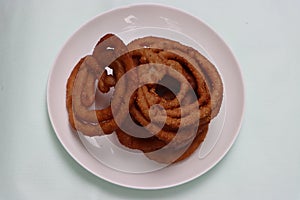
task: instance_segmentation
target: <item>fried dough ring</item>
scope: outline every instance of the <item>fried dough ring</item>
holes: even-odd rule
[[[179,43],[175,41],[163,38],[158,37],[148,36],[149,37],[140,38],[135,40],[131,42],[127,45],[129,51],[146,47],[149,48],[155,48],[162,49],[168,52],[174,53],[184,58],[194,66],[198,68],[199,72],[204,76],[209,87],[211,98],[211,107],[212,111],[211,116],[213,118],[217,115],[220,109],[223,97],[223,86],[221,78],[217,70],[213,64],[196,50],[192,48]]]
[[[66,103],[70,124],[72,128],[88,136],[93,136],[109,134],[115,131],[121,144],[129,148],[141,150],[149,159],[168,164],[180,161],[190,156],[199,146],[206,136],[211,119],[217,115],[221,106],[223,95],[223,88],[222,81],[215,67],[207,59],[194,49],[171,40],[155,37],[146,37],[135,40],[126,45],[116,36],[112,34],[106,34],[96,45],[92,54],[84,57],[74,67],[67,82]],[[121,130],[120,121],[126,125],[126,118],[131,117],[137,123],[145,128],[145,132],[150,132],[153,136],[146,138],[139,138]],[[115,102],[107,107],[95,110],[91,109],[97,103],[95,97],[96,90],[103,93],[108,93],[113,86],[114,92],[111,98]],[[138,68],[137,72],[116,87],[117,83],[129,70],[144,65],[153,65],[155,76],[146,68]],[[170,91],[160,85],[163,81],[168,82],[168,78],[175,80],[178,87],[178,92]],[[149,79],[151,83],[143,85],[134,92],[136,83],[144,79]],[[124,107],[124,99],[129,98],[129,114]],[[160,105],[155,111],[151,110],[153,105]],[[107,67],[112,70],[112,74],[108,73]],[[161,70],[160,65],[168,66]],[[112,112],[112,106],[118,112]],[[163,128],[159,128],[159,124],[164,124]],[[196,99],[192,97],[196,93]],[[160,108],[164,109],[163,113]]]
[[[210,113],[210,95],[206,84],[201,76],[198,71],[193,68],[185,59],[179,56],[172,53],[168,53],[169,58],[174,58],[173,63],[178,61],[185,64],[188,67],[192,74],[194,79],[196,80],[197,88],[195,92],[198,94],[199,98],[195,102],[188,105],[182,105],[180,106],[179,102],[183,99],[179,93],[180,99],[167,100],[163,98],[157,98],[157,94],[149,92],[145,86],[141,89],[144,93],[144,97],[147,96],[144,101],[147,101],[149,105],[158,103],[166,109],[167,115],[168,117],[165,123],[173,128],[179,127],[180,122],[184,126],[190,125],[190,124],[194,123],[193,119],[197,120],[190,114],[193,113],[195,108],[199,105],[200,109],[200,120],[208,117]],[[178,62],[176,66],[176,71],[183,72],[184,70]],[[162,123],[162,119],[157,115],[154,121]],[[142,98],[142,92],[139,92],[139,97]],[[181,82],[180,78],[176,75],[176,79],[179,79],[179,82]],[[187,91],[183,91],[185,92],[181,95],[186,95]],[[169,66],[174,70],[174,66]],[[174,109],[167,109],[172,107]],[[169,59],[166,63],[169,63]],[[165,52],[161,52],[165,54]]]
[[[73,108],[73,88],[75,80],[80,69],[82,65],[86,58],[86,57],[82,58],[81,58],[72,71],[70,77],[69,77],[67,82],[66,97],[66,105],[68,113],[69,119],[70,124],[72,128],[81,132],[89,136],[93,136],[97,133],[99,132],[99,125],[95,125],[87,124],[81,121],[75,116]],[[107,128],[108,130],[110,124],[106,125],[103,124],[103,131],[107,131]]]
[[[110,106],[99,110],[90,110],[89,106],[93,104],[95,100],[95,83],[97,79],[104,71],[107,65],[113,69],[115,77],[115,82],[122,77],[126,70],[130,70],[133,66],[131,58],[127,54],[127,47],[119,38],[111,34],[107,34],[97,43],[92,56],[87,56],[76,65],[71,74],[67,84],[67,106],[72,127],[86,135],[93,136],[112,133],[118,127],[112,115]],[[126,83],[113,94],[116,96],[122,96],[126,91]],[[119,113],[118,116],[121,119],[125,117],[127,113]],[[121,98],[118,98],[117,105],[121,104]],[[71,96],[73,100],[69,100]],[[71,114],[74,117],[70,117]]]
[[[128,44],[128,49],[131,51],[142,48],[149,48],[163,49],[164,51],[160,52],[160,56],[168,59],[177,55],[175,58],[182,57],[190,63],[192,67],[195,67],[197,72],[200,72],[202,83],[191,75],[191,73],[185,73],[185,77],[190,81],[194,90],[195,90],[197,86],[202,87],[203,85],[207,85],[211,98],[208,103],[204,98],[198,101],[201,115],[202,121],[202,127],[205,123],[209,124],[210,120],[218,114],[221,105],[223,92],[223,87],[221,79],[215,67],[203,56],[195,50],[173,41],[161,38],[151,37],[146,37],[144,38],[138,39]],[[186,114],[189,109],[183,110],[181,106],[180,108],[170,109],[166,109],[167,115],[172,117],[167,119],[167,124],[169,119],[171,123],[174,123],[173,128],[178,126],[180,118]],[[140,89],[139,96],[141,98],[144,94],[144,99],[140,102],[147,101],[149,106],[149,104],[161,103],[160,100],[155,93],[151,92],[151,89],[144,87]],[[208,129],[208,124],[202,131],[204,133],[201,137],[197,135],[192,144],[184,154],[175,161],[179,161],[189,156],[199,145],[204,139]],[[131,112],[137,115],[139,119],[139,123],[146,125],[150,121],[147,121],[148,117],[145,111],[138,110],[136,107],[133,107]],[[151,154],[147,154],[148,157],[159,162],[170,163],[170,159],[161,159],[159,155],[157,156]],[[179,59],[180,66],[189,66],[183,59]],[[168,132],[167,134],[163,134],[166,138],[168,140],[173,137]],[[205,113],[203,105],[208,105],[209,109]],[[170,153],[166,153],[167,157],[173,153],[173,149],[168,152]],[[168,99],[164,102],[171,107]],[[174,118],[178,118],[178,122],[174,122]],[[158,121],[159,117],[155,117],[154,120]],[[192,105],[194,103],[190,103],[187,107]],[[191,72],[195,75],[195,70]],[[144,106],[142,109],[148,108]],[[164,133],[164,130],[160,131]],[[194,68],[189,68],[190,70]]]
[[[130,108],[131,115],[143,126],[147,126],[150,122],[149,112],[152,105],[159,104],[163,106],[167,113],[167,119],[158,112],[156,114],[152,121],[161,124],[165,123],[168,128],[176,131],[165,130],[161,130],[153,124],[148,128],[150,132],[154,133],[161,140],[168,143],[174,139],[179,143],[190,139],[194,135],[189,131],[181,131],[182,133],[178,138],[177,131],[180,126],[191,128],[200,121],[202,124],[210,122],[210,97],[208,89],[202,76],[183,58],[173,53],[173,61],[167,60],[164,56],[166,55],[161,55],[162,50],[145,48],[131,51],[130,54],[133,58],[136,58],[137,65],[146,63],[163,64],[172,70],[164,70],[158,73],[158,76],[156,82],[161,79],[167,74],[171,75],[173,78],[177,79],[180,84],[180,89],[176,98],[169,100],[163,99],[156,94],[149,91],[149,88],[145,85],[139,88],[137,92],[136,105]],[[183,72],[194,80],[195,84],[194,85],[196,92],[199,97],[195,102],[185,106],[180,106],[180,102],[182,102],[188,91],[188,87],[184,84],[183,76],[179,76],[171,72],[175,70],[183,75]],[[176,59],[190,67],[188,72],[182,67],[180,63],[175,63]],[[143,72],[139,72],[139,78],[144,76]],[[149,72],[145,74],[149,77]],[[197,117],[200,115],[200,119]]]

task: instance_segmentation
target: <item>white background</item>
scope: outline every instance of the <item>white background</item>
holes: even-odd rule
[[[300,65],[300,0],[252,0],[246,1],[230,0],[226,1],[168,0],[161,1],[101,0],[75,2],[70,0],[60,1],[56,0],[50,1],[24,1],[18,0],[6,1],[0,0],[0,141],[0,199],[83,199],[87,200],[108,199],[174,199],[286,199],[293,200],[300,199],[300,124]],[[60,49],[70,35],[91,18],[105,11],[124,5],[142,2],[154,2],[172,6],[183,10],[201,19],[211,26],[225,41],[232,49],[241,66],[245,82],[246,92],[246,111],[240,134],[232,148],[222,161],[206,174],[189,183],[173,188],[154,191],[146,191],[123,188],[104,181],[86,171],[69,156],[57,139],[49,121],[46,102],[46,90],[48,74]]]

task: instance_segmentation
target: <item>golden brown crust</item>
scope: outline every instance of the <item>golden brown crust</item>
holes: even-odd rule
[[[105,68],[108,64],[114,71],[114,82],[107,76],[103,80],[106,87],[112,87],[115,82],[119,80],[122,77],[126,70],[128,70],[132,67],[131,60],[126,54],[127,50],[126,46],[118,37],[108,34],[101,39],[96,46],[92,55],[86,56],[80,60],[74,68],[67,82],[67,108],[69,115],[69,120],[71,125],[75,130],[79,131],[85,135],[92,136],[107,134],[109,134],[116,130],[118,127],[113,117],[110,105],[106,108],[94,110],[89,107],[95,102],[95,84],[99,76],[102,77],[101,74],[105,74]],[[122,96],[125,92],[126,84],[118,88],[118,95]],[[118,113],[120,119],[125,118],[127,113]],[[121,100],[120,99],[115,105],[121,105]]]
[[[180,161],[190,156],[202,142],[207,134],[210,121],[217,115],[221,106],[223,95],[223,87],[221,78],[215,66],[196,50],[171,40],[157,37],[146,37],[137,39],[126,45],[116,36],[112,34],[107,34],[99,40],[92,54],[84,57],[74,67],[67,82],[66,89],[66,105],[69,117],[69,121],[72,128],[88,136],[93,136],[109,134],[115,131],[121,144],[129,148],[143,151],[147,157],[158,162],[167,163],[172,163]],[[115,88],[111,98],[114,102],[114,107],[118,112],[112,113],[111,104],[101,109],[92,109],[93,105],[98,103],[95,97],[96,90],[103,93],[108,93],[111,88]],[[144,131],[152,137],[145,138],[138,137],[139,133],[133,134],[124,132],[116,120],[126,125],[126,119],[131,118],[140,126],[144,127]],[[116,87],[119,80],[123,78],[126,73],[133,69],[138,69],[129,77]],[[123,108],[124,98],[129,98],[129,110]],[[141,84],[142,86],[133,91],[136,84]],[[106,66],[112,70],[112,74],[108,74]],[[168,86],[173,87],[172,91]]]
[[[212,116],[213,119],[217,115],[220,109],[223,97],[223,86],[221,78],[217,70],[213,64],[196,50],[192,48],[179,43],[179,42],[164,38],[149,36],[147,37],[140,38],[130,42],[127,46],[129,51],[146,47],[151,48],[155,48],[162,49],[168,52],[174,53],[184,58],[199,70],[199,71],[205,78],[209,86],[211,98]]]
[[[187,158],[192,155],[204,140],[208,131],[208,125],[205,125],[199,129],[196,136],[191,143],[188,143],[188,145],[181,147],[177,148],[171,147],[165,149],[161,149],[157,151],[154,151],[145,153],[145,154],[148,158],[157,162],[162,163],[169,164],[178,162],[183,160]]]

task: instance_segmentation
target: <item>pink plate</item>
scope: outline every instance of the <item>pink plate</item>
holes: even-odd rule
[[[221,160],[232,146],[238,134],[241,125],[244,109],[244,90],[243,81],[239,65],[230,49],[218,35],[207,25],[200,20],[186,13],[176,9],[160,5],[146,4],[140,4],[109,11],[96,17],[85,24],[70,37],[59,53],[49,76],[47,92],[48,113],[54,129],[59,140],[70,155],[81,165],[96,176],[115,184],[131,188],[146,189],[157,189],[166,188],[182,184],[197,178],[209,170]],[[67,110],[65,106],[66,82],[72,69],[81,57],[90,53],[100,37],[107,33],[115,33],[126,43],[139,37],[153,35],[173,39],[196,49],[206,56],[214,63],[222,77],[224,88],[224,98],[220,113],[211,123],[208,135],[205,141],[197,151],[190,157],[182,162],[154,170],[143,170],[149,165],[142,158],[132,167],[129,157],[124,156],[121,152],[109,151],[114,159],[106,162],[101,162],[99,156],[98,149],[89,148],[90,141],[86,143],[74,134],[69,126]]]

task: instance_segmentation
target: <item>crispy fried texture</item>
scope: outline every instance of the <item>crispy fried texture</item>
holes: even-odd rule
[[[148,48],[153,48],[162,49],[166,52],[174,53],[184,58],[199,70],[200,73],[204,76],[207,83],[209,87],[211,97],[212,117],[213,119],[217,115],[221,106],[222,101],[223,97],[223,86],[221,78],[217,70],[213,64],[196,50],[192,48],[179,43],[175,41],[163,38],[157,37],[147,36],[149,37],[140,38],[133,41],[127,45],[129,52],[133,50],[147,47]]]
[[[194,153],[203,141],[208,131],[208,123],[199,129],[195,138],[191,141],[187,142],[186,141],[184,145],[178,146],[173,145],[167,146],[168,144],[154,136],[147,138],[138,138],[130,135],[126,133],[119,129],[115,131],[121,144],[131,149],[136,149],[141,151],[145,153],[148,158],[157,162],[162,163],[168,164],[178,162],[187,158]]]
[[[94,48],[92,55],[88,55],[80,59],[73,69],[68,79],[66,87],[66,105],[69,117],[69,121],[72,128],[88,136],[98,136],[115,132],[120,143],[128,148],[141,150],[148,158],[161,163],[171,163],[178,162],[187,158],[196,150],[206,137],[210,121],[217,115],[220,109],[223,97],[223,86],[221,78],[215,66],[196,50],[172,40],[156,37],[146,37],[137,39],[125,45],[120,38],[112,34],[107,34],[101,38]],[[100,109],[93,108],[100,100],[95,98],[97,92],[108,93],[112,87],[114,91],[110,101],[114,100],[114,107],[118,112],[113,114],[111,105]],[[125,127],[129,118],[133,120],[138,125],[144,127],[144,134],[151,135],[147,138],[139,137],[139,133],[132,134],[135,130],[129,127],[127,134],[116,122],[117,118]],[[116,87],[118,81],[122,79],[127,72],[132,71],[133,68],[138,70]],[[129,106],[127,110],[122,107],[125,98],[129,98]],[[135,84],[143,85],[135,90]],[[108,74],[107,68],[111,69],[112,73]]]
[[[208,125],[204,125],[206,126],[201,127],[197,133],[196,137],[194,138],[192,142],[185,146],[177,148],[171,147],[165,149],[157,150],[159,151],[148,152],[144,154],[148,157],[148,158],[157,162],[162,163],[169,164],[178,162],[183,160],[187,158],[192,155],[204,140],[208,131]]]
[[[133,65],[131,59],[127,54],[127,47],[119,38],[111,34],[106,34],[97,44],[92,55],[86,56],[79,61],[73,69],[67,82],[67,108],[69,115],[69,120],[72,127],[87,136],[94,136],[106,134],[110,134],[118,128],[113,116],[110,105],[106,108],[94,110],[90,108],[95,102],[95,96],[96,92],[95,85],[96,81],[100,76],[101,81],[108,90],[123,76],[126,70],[130,70]],[[117,96],[121,96],[126,92],[127,88],[126,81],[116,92]],[[105,67],[108,66],[115,72],[113,77],[108,76]],[[121,112],[117,114],[121,120],[126,117],[127,113]],[[121,104],[121,99],[116,104],[117,106]],[[100,91],[107,93],[101,87]]]

